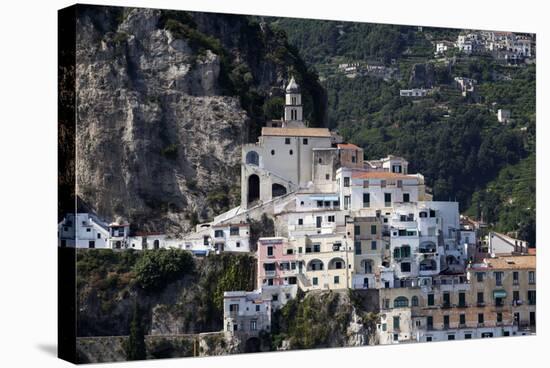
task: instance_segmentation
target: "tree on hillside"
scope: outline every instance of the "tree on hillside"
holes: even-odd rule
[[[145,338],[143,329],[141,321],[141,316],[137,302],[134,304],[134,308],[133,317],[130,326],[130,334],[125,346],[126,354],[126,358],[128,361],[135,360],[142,360],[146,359],[146,353]]]

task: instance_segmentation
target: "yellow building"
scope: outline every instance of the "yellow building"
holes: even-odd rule
[[[363,289],[379,287],[384,284],[380,282],[380,270],[381,266],[388,266],[391,258],[388,236],[383,236],[383,221],[381,217],[372,216],[370,217],[356,217],[351,221],[346,224],[346,231],[347,235],[353,242],[353,252],[354,264],[352,282],[353,289]]]
[[[302,290],[329,289],[345,289],[351,287],[351,272],[353,269],[353,252],[346,236],[342,234],[316,234],[301,237],[292,241],[296,252],[299,269],[298,278],[298,284]]]
[[[468,269],[468,277],[472,286],[472,291],[476,293],[476,298],[483,298],[480,302],[496,309],[510,309],[515,323],[521,331],[525,330],[534,332],[536,328],[536,258],[534,254],[525,255],[503,256],[485,259],[483,263],[471,265]]]

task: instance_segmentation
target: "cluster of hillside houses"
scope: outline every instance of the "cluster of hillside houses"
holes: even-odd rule
[[[298,291],[358,289],[376,293],[380,318],[377,334],[380,345],[416,341],[433,341],[526,334],[535,329],[535,258],[525,242],[490,232],[485,242],[478,239],[479,224],[460,216],[457,202],[433,201],[422,175],[409,172],[409,164],[405,159],[391,155],[382,159],[365,161],[362,148],[342,141],[341,137],[325,128],[309,128],[304,121],[300,88],[293,77],[287,86],[283,120],[269,122],[256,143],[243,145],[242,152],[240,206],[218,216],[210,223],[197,225],[195,232],[180,239],[170,239],[162,234],[130,233],[128,223],[104,224],[92,214],[69,216],[59,224],[60,245],[91,248],[138,249],[173,247],[190,250],[197,255],[206,255],[210,252],[250,252],[250,219],[258,219],[265,213],[274,219],[276,236],[260,238],[257,243],[257,282],[255,291],[227,291],[224,295],[224,329],[227,333],[254,336],[263,330],[270,331],[272,312],[296,296]]]
[[[467,33],[461,33],[457,38],[456,42],[453,42],[444,40],[435,42],[435,56],[445,55],[450,49],[456,49],[466,54],[490,54],[496,59],[509,64],[514,64],[534,61],[536,45],[534,38],[530,35],[520,34],[509,32],[481,31],[474,31]]]

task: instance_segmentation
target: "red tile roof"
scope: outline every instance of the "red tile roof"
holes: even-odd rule
[[[337,147],[341,149],[349,149],[362,150],[361,148],[353,144],[349,143],[345,143],[343,144],[337,144]]]

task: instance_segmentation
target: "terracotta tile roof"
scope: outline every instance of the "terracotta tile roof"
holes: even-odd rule
[[[351,149],[362,150],[361,148],[353,144],[349,143],[345,143],[343,144],[337,144],[337,147],[341,149]]]
[[[490,269],[536,269],[536,256],[532,255],[524,255],[522,256],[505,256],[493,258],[486,259],[486,263]]]
[[[325,137],[330,138],[331,136],[330,131],[326,128],[289,128],[267,127],[262,127],[262,136],[289,136],[312,137]]]
[[[365,171],[367,172],[359,171],[352,172],[352,179],[411,179],[416,178],[415,176],[402,174],[383,171]]]

